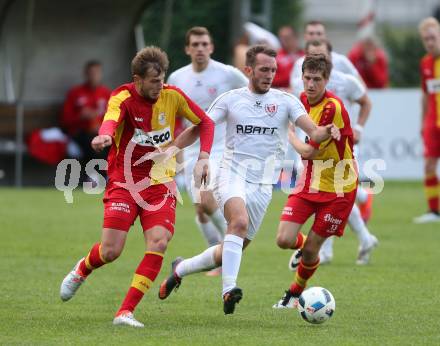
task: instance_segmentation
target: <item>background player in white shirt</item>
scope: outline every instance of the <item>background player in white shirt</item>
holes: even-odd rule
[[[337,70],[332,70],[328,83],[326,88],[340,98],[343,102],[349,114],[353,130],[355,147],[354,151],[356,159],[358,155],[357,144],[361,138],[363,128],[368,118],[371,108],[371,102],[367,94],[365,86],[356,78],[348,74],[343,73]],[[358,257],[356,263],[360,265],[368,264],[371,252],[378,243],[377,238],[369,232],[362,217],[358,206],[355,204],[350,215],[348,222],[351,228],[357,235],[359,242]],[[330,43],[325,40],[307,42],[305,49],[306,55],[324,55],[331,61],[332,57],[331,54],[332,48]],[[333,257],[333,236],[326,240],[321,248],[320,255],[321,264],[330,262]],[[295,95],[299,95],[304,89],[304,84],[302,79],[291,81],[295,88]],[[288,267],[295,271],[298,261],[298,255],[296,252],[292,257]],[[355,112],[354,104],[359,105],[359,112]]]
[[[243,250],[255,236],[261,223],[271,198],[272,186],[278,179],[287,144],[287,135],[289,123],[295,124],[305,131],[310,138],[316,142],[321,142],[329,138],[340,138],[339,130],[332,124],[324,127],[315,125],[298,99],[292,95],[270,88],[276,72],[276,51],[265,46],[259,45],[250,48],[246,55],[246,73],[249,79],[249,86],[230,91],[220,96],[211,106],[207,114],[217,123],[226,122],[227,129],[224,155],[214,182],[214,194],[228,222],[228,228],[223,243],[209,248],[197,256],[187,259],[178,258],[173,262],[171,275],[160,285],[159,298],[164,299],[180,284],[183,277],[189,274],[207,270],[222,265],[222,279],[223,287],[222,294],[225,314],[234,313],[235,305],[242,299],[242,290],[236,284]]]
[[[359,73],[349,59],[344,55],[331,51],[332,67],[332,71],[338,71],[352,75],[361,80],[360,74]],[[305,25],[304,34],[304,40],[305,44],[310,41],[320,41],[327,40],[325,27],[324,24],[318,21],[310,21]],[[297,92],[292,88],[296,87],[291,83],[296,80],[301,80],[302,76],[302,65],[304,61],[304,57],[300,57],[295,63],[291,73],[290,79],[291,87],[294,93]]]
[[[242,72],[231,66],[220,63],[210,58],[214,48],[211,35],[205,27],[193,27],[187,31],[185,41],[185,52],[191,59],[191,63],[175,71],[169,76],[168,83],[179,87],[197,104],[206,111],[210,105],[218,96],[227,91],[248,85],[248,80]],[[194,187],[193,170],[198,157],[200,143],[198,139],[194,144],[183,151],[185,184],[196,209],[196,222],[210,247],[220,243],[226,230],[226,222],[213,197],[211,191],[202,191],[202,199]],[[210,163],[211,181],[214,176],[223,153],[225,136],[225,124],[216,125]],[[213,275],[220,275],[219,269],[207,273]]]

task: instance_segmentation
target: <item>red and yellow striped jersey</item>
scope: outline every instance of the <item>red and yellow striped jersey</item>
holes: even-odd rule
[[[428,127],[435,127],[440,129],[440,57],[436,58],[429,54],[427,54],[421,59],[420,66],[421,84],[423,92],[427,95],[427,107],[424,126]]]
[[[146,177],[151,177],[150,185],[168,182],[172,180],[176,169],[176,163],[174,159],[162,164],[156,164],[149,159],[138,165],[133,164],[147,153],[153,151],[157,148],[167,146],[175,137],[176,116],[183,116],[194,124],[201,125],[200,136],[202,151],[210,152],[212,144],[214,125],[211,119],[177,87],[165,85],[158,99],[153,103],[149,102],[137,92],[133,82],[121,86],[112,92],[104,119],[99,131],[99,135],[112,135],[113,141],[108,157],[108,174],[110,182],[126,182],[124,174],[131,174],[134,183]]]
[[[304,192],[315,191],[332,193],[328,196],[330,197],[335,193],[345,193],[353,191],[357,186],[357,169],[353,154],[353,134],[348,113],[340,99],[330,92],[326,91],[321,100],[315,104],[309,104],[306,94],[303,92],[300,98],[313,121],[318,125],[323,126],[333,123],[340,129],[341,137],[339,142],[331,138],[319,144],[314,144],[310,141],[319,151],[316,157],[312,160],[307,160],[303,174]]]

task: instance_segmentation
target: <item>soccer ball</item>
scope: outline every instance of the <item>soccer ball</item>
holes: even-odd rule
[[[327,289],[320,287],[312,287],[303,291],[298,301],[298,309],[303,319],[308,322],[314,324],[319,324],[323,323],[329,319],[333,314],[335,310],[335,301],[333,296]]]

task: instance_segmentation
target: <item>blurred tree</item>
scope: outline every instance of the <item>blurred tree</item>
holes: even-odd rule
[[[223,62],[231,62],[231,52],[229,47],[231,30],[230,20],[232,0],[205,1],[189,0],[181,0],[177,1],[168,0],[164,1],[152,1],[144,13],[141,20],[144,30],[146,45],[154,44],[162,47],[168,54],[170,58],[170,72],[186,64],[190,61],[184,52],[184,39],[186,31],[193,26],[206,26],[213,35],[215,47],[213,58]],[[275,34],[279,27],[285,24],[293,25],[298,28],[301,24],[300,22],[302,6],[302,0],[273,0],[272,7],[272,30]],[[254,0],[252,4],[258,2]]]
[[[386,27],[384,29],[384,44],[389,54],[390,84],[391,87],[415,87],[420,85],[419,67],[419,63],[425,52],[417,30],[411,29],[405,30]]]
[[[302,21],[303,4],[303,0],[272,0],[272,32],[277,33],[279,28],[284,25],[289,25],[294,27],[297,31],[301,31],[303,22]]]

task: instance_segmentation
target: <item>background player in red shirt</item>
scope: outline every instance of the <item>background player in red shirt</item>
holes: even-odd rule
[[[102,63],[96,60],[90,60],[85,64],[84,69],[85,82],[72,88],[68,93],[63,106],[63,110],[61,120],[61,124],[64,129],[80,147],[82,152],[81,165],[83,166],[90,160],[97,157],[104,157],[104,155],[100,155],[93,151],[90,145],[91,140],[97,134],[104,115],[111,90],[102,84]]]
[[[174,133],[176,114],[182,115],[200,128],[200,149],[199,160],[208,160],[213,138],[214,125],[210,118],[178,88],[164,84],[164,77],[169,64],[166,53],[156,47],[151,46],[139,51],[132,62],[132,73],[134,82],[120,86],[112,93],[102,125],[97,136],[92,140],[92,147],[98,151],[111,146],[108,158],[108,180],[104,197],[104,217],[101,241],[93,246],[88,255],[79,261],[62,282],[60,294],[63,301],[71,299],[82,283],[93,270],[118,258],[124,247],[128,231],[138,216],[142,226],[146,247],[145,255],[137,268],[130,288],[112,323],[139,327],[145,326],[134,318],[133,311],[159,273],[165,251],[174,231],[176,200],[176,189],[173,177],[175,173],[175,157],[163,163],[157,163],[144,157],[149,154],[172,144],[182,149],[182,142],[174,141]],[[207,169],[205,165],[203,172],[195,177],[196,181],[207,180]]]
[[[389,76],[388,75],[388,60],[384,50],[380,48],[372,37],[366,37],[356,44],[353,47],[348,54],[348,57],[360,74],[363,80],[368,88],[386,88],[388,85]]]
[[[419,32],[427,53],[422,59],[420,64],[420,68],[422,92],[422,119],[421,126],[424,145],[424,153],[425,163],[424,168],[425,178],[424,182],[426,198],[428,203],[429,208],[428,212],[414,219],[414,223],[422,223],[440,221],[439,206],[440,186],[436,171],[440,154],[440,24],[435,18],[431,17],[423,20],[419,26]]]
[[[275,88],[290,89],[290,75],[292,70],[295,63],[298,58],[304,55],[304,51],[299,47],[299,41],[296,33],[294,29],[290,26],[284,26],[279,29],[278,33],[278,37],[280,41],[282,47],[278,50],[276,58],[277,64],[277,71],[274,78],[272,86]]]
[[[331,138],[319,144],[306,140],[307,144],[298,139],[293,131],[289,131],[289,140],[293,146],[307,161],[300,180],[289,197],[283,210],[277,236],[277,243],[280,248],[287,249],[302,249],[302,256],[296,271],[295,279],[293,283],[279,302],[272,307],[277,308],[295,308],[296,301],[306,286],[307,282],[319,266],[319,251],[324,241],[331,236],[342,236],[356,197],[357,181],[357,174],[356,165],[353,154],[353,134],[348,113],[340,99],[326,89],[331,70],[331,62],[323,55],[316,56],[306,56],[302,69],[303,73],[304,91],[301,95],[301,100],[313,121],[318,125],[323,126],[333,124],[340,129],[341,136],[339,140]],[[307,237],[298,231],[311,215],[315,215],[315,220]]]

